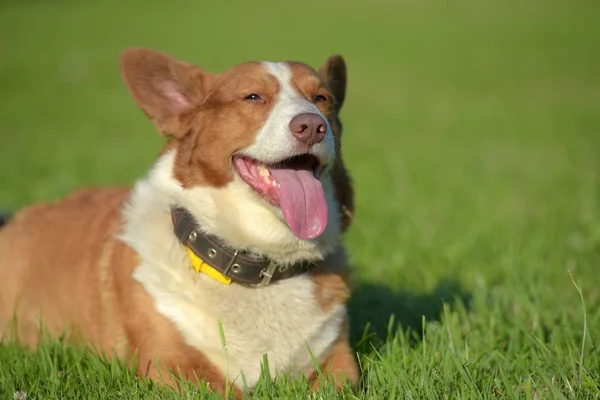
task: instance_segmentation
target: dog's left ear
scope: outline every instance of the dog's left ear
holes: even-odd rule
[[[318,71],[320,77],[330,89],[336,100],[338,109],[342,107],[345,99],[347,78],[347,71],[345,62],[341,55],[336,55],[329,58],[325,63]]]
[[[135,101],[163,135],[175,137],[180,137],[187,133],[187,127],[182,117],[188,111],[192,109],[204,100],[210,80],[210,75],[196,66],[179,61],[169,56],[152,50],[141,48],[132,48],[122,52],[120,65],[124,80]]]

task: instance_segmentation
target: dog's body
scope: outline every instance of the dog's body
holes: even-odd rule
[[[0,233],[0,333],[17,332],[19,341],[33,346],[40,341],[40,320],[49,332],[58,336],[68,327],[71,340],[89,341],[99,349],[126,358],[138,351],[138,372],[157,377],[155,358],[165,370],[181,371],[187,378],[199,377],[221,392],[232,380],[239,395],[243,382],[252,389],[259,377],[263,354],[267,354],[272,373],[286,371],[313,376],[314,368],[308,347],[326,371],[332,372],[337,384],[343,377],[356,384],[359,372],[348,342],[348,325],[345,303],[350,294],[345,255],[339,237],[352,221],[353,191],[341,158],[339,112],[345,93],[345,66],[339,57],[332,58],[318,73],[301,63],[247,63],[215,76],[155,52],[136,48],[123,54],[122,67],[125,81],[139,105],[169,141],[147,177],[131,188],[95,188],[82,190],[57,203],[32,206],[16,214]],[[219,239],[226,247],[267,259],[283,271],[309,261],[317,265],[261,287],[237,283],[225,284],[204,273],[193,271],[189,252],[173,231],[173,206],[187,210],[205,234]]]

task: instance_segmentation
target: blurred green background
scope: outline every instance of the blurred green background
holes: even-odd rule
[[[581,282],[587,307],[589,366],[598,369],[597,347],[600,318],[600,1],[324,1],[283,2],[121,1],[57,1],[23,0],[0,3],[0,207],[12,209],[31,202],[56,199],[79,186],[131,183],[147,171],[163,142],[127,94],[118,69],[119,53],[128,46],[152,47],[215,73],[245,60],[300,60],[317,67],[333,54],[342,54],[348,63],[349,87],[343,112],[345,157],[355,181],[357,196],[356,221],[346,238],[356,276],[357,290],[351,305],[355,341],[368,321],[381,336],[392,312],[404,328],[422,329],[422,314],[431,320],[442,318],[441,301],[452,302],[457,296],[467,302],[459,328],[463,338],[472,335],[472,352],[481,357],[497,350],[527,352],[526,342],[506,343],[506,332],[514,325],[527,332],[567,332],[562,336],[542,336],[558,350],[580,346],[582,317],[579,296],[569,277],[568,270]],[[508,370],[516,367],[505,360]]]

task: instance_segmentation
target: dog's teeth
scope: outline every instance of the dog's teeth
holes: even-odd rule
[[[273,180],[271,183],[272,186],[275,187],[279,187],[279,183],[277,181]]]
[[[260,165],[258,168],[259,175],[263,177],[268,177],[270,174],[269,170],[263,165]]]
[[[273,184],[272,183],[271,179],[267,176],[264,176],[263,178],[264,182],[268,184],[269,185]]]

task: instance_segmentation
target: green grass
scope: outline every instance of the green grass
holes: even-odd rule
[[[304,2],[286,5],[282,2],[121,2],[11,1],[0,4],[0,207],[12,209],[31,202],[55,199],[82,185],[131,183],[146,171],[160,148],[161,140],[127,94],[118,72],[118,53],[127,46],[146,46],[164,51],[215,72],[242,61],[299,59],[317,66],[333,53],[343,53],[349,66],[349,94],[342,114],[345,128],[345,157],[356,183],[358,217],[346,238],[357,283],[350,307],[353,340],[364,376],[359,398],[375,399],[512,398],[600,398],[600,57],[600,3],[591,1],[388,1]],[[52,343],[32,353],[11,344],[0,346],[0,399],[9,399],[16,390],[27,392],[29,398],[179,398],[176,394],[139,379],[119,363],[106,361],[80,350]],[[255,398],[304,398],[301,382],[264,380]],[[204,389],[187,387],[186,399],[204,393]],[[583,290],[581,297],[568,271]]]

